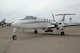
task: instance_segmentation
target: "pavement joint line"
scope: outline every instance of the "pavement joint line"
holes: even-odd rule
[[[7,53],[8,48],[10,47],[13,41],[14,40],[11,40],[8,45],[4,51],[4,53]]]

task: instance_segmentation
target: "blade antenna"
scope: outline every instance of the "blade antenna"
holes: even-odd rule
[[[54,21],[55,21],[54,14],[52,14],[53,20]]]

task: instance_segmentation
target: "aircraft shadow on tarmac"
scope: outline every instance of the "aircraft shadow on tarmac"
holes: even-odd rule
[[[61,35],[57,33],[38,33],[36,34],[32,32],[27,32],[28,34],[32,34],[45,36],[80,36],[80,35],[70,34]]]
[[[28,37],[22,37],[21,41],[22,40],[35,38],[48,37],[80,37],[80,35],[68,34],[63,35],[51,33],[38,33],[36,34],[32,32],[27,32],[26,34],[30,35],[28,34],[32,35]]]

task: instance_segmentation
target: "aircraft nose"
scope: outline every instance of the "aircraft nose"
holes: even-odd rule
[[[12,23],[11,26],[14,26],[15,24],[16,23]]]
[[[18,25],[17,22],[14,22],[10,25],[13,26],[17,26]]]

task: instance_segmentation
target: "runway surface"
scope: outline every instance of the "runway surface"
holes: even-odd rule
[[[65,28],[65,36],[58,35],[60,34],[56,32],[58,31],[54,30],[53,34],[52,32],[48,33],[44,32],[44,31],[39,29],[38,34],[32,33],[35,31],[31,29],[26,29],[23,33],[23,30],[22,29],[18,29],[16,33],[18,37],[17,40],[12,40],[12,33],[13,35],[12,31],[12,27],[9,26],[3,27],[0,26],[0,53],[80,53],[80,26],[77,26]]]

